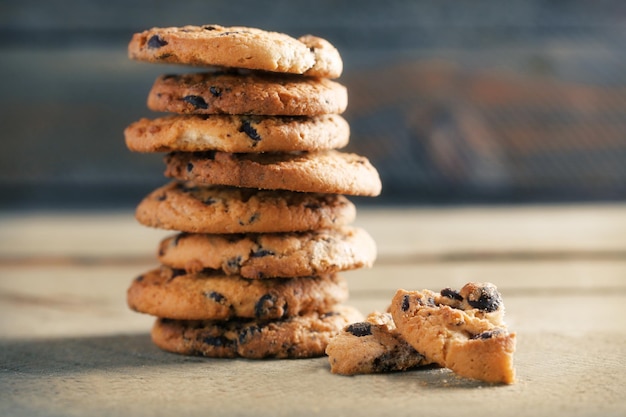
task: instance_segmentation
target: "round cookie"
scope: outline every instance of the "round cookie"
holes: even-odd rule
[[[152,330],[152,340],[161,349],[180,354],[227,358],[240,357],[253,359],[270,358],[308,358],[322,356],[330,339],[349,323],[362,320],[361,314],[352,307],[339,305],[324,313],[310,313],[275,321],[241,320],[217,321],[183,321],[167,319],[157,319]]]
[[[345,226],[334,228],[295,233],[274,233],[235,235],[196,234],[182,233],[163,239],[159,247],[158,256],[159,263],[178,269],[182,269],[193,272],[208,268],[221,270],[226,274],[238,274],[245,278],[255,279],[271,277],[290,277],[319,275],[372,266],[377,254],[376,243],[364,229]]]
[[[193,152],[211,150],[227,152],[274,152],[311,151],[342,148],[348,144],[350,131],[347,121],[339,115],[323,115],[312,117],[286,117],[231,115],[170,115],[152,120],[145,118],[141,119],[128,126],[124,132],[127,147],[132,151],[141,152],[167,152],[176,151]]]
[[[136,208],[135,217],[143,225],[162,229],[196,233],[258,233],[303,231],[335,227],[351,223],[355,219],[356,211],[355,205],[342,195],[332,194],[297,193],[286,191],[273,191],[217,186],[203,186],[173,181],[155,190],[145,197]]]
[[[148,108],[154,111],[187,114],[234,114],[280,116],[314,116],[324,114],[342,114],[347,106],[347,88],[337,82],[322,78],[309,78],[283,74],[263,73],[204,72],[174,75],[164,75],[157,78],[149,93],[147,102]]]
[[[514,383],[513,355],[515,348],[515,333],[509,333],[503,320],[504,308],[501,297],[494,285],[489,283],[468,283],[458,292],[446,287],[439,294],[429,290],[415,291],[398,290],[391,303],[389,310],[402,337],[429,360],[448,368],[461,376],[497,383]]]
[[[337,78],[341,75],[343,67],[341,56],[335,47],[324,39],[309,34],[296,39],[286,34],[245,27],[225,27],[217,25],[196,26],[153,28],[133,35],[128,46],[128,56],[133,59],[156,63],[168,63],[201,66],[220,66],[299,74],[317,77]]]
[[[186,320],[223,320],[235,317],[242,318],[255,318],[260,320],[279,319],[314,311],[322,312],[347,299],[348,289],[345,280],[337,275],[332,274],[316,277],[303,277],[288,279],[274,279],[252,280],[233,275],[228,276],[216,271],[206,271],[191,273],[162,266],[137,277],[132,283],[127,292],[127,303],[132,310],[159,317]]]
[[[166,167],[165,175],[181,180],[187,180],[205,184],[216,184],[243,187],[321,193],[332,193],[365,196],[376,196],[380,194],[382,186],[377,170],[373,167],[367,158],[354,154],[330,150],[315,152],[289,153],[237,154],[211,151],[199,153],[177,152],[170,153],[165,157]]]
[[[369,315],[365,321],[353,323],[345,327],[341,332],[331,339],[326,349],[332,373],[344,375],[348,375],[402,371],[429,364],[427,360],[400,336],[389,313],[374,312]]]

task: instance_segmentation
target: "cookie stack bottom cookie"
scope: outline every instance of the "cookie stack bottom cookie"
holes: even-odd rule
[[[189,74],[164,75],[156,79],[147,99],[150,110],[171,113],[155,120],[143,119],[130,125],[125,132],[127,148],[140,152],[165,152],[165,175],[173,180],[149,194],[137,207],[136,218],[143,225],[177,232],[158,244],[158,267],[137,277],[128,288],[127,299],[130,309],[157,317],[152,333],[153,342],[162,349],[182,354],[213,357],[278,358],[304,358],[324,355],[327,344],[345,325],[363,319],[359,311],[344,304],[350,294],[340,271],[372,266],[376,256],[376,245],[365,230],[352,226],[357,211],[345,195],[376,196],[382,187],[376,170],[365,157],[336,150],[348,144],[349,124],[340,115],[348,105],[346,88],[329,78],[339,76],[341,65],[337,51],[325,41],[310,36],[284,43],[284,35],[243,28],[225,28],[212,26],[156,29],[134,36],[129,47],[130,57],[154,62],[166,56],[168,62],[197,65],[219,65],[222,69]],[[269,68],[267,60],[256,57],[298,57],[292,47],[297,45],[303,60],[313,60],[299,72],[290,67]],[[238,45],[247,44],[245,57],[226,56],[225,49],[236,55]],[[237,66],[245,60],[247,69]]]

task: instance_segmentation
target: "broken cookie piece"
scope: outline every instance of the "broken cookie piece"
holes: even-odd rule
[[[430,363],[400,336],[389,313],[374,312],[367,317],[366,321],[354,323],[347,326],[336,336],[332,339],[326,349],[332,373],[346,375],[374,373],[397,371],[403,371]]]
[[[460,376],[496,383],[513,383],[515,379],[513,363],[516,335],[509,332],[503,320],[504,306],[500,295],[495,286],[489,283],[468,283],[458,292],[447,288],[438,293],[429,290],[415,291],[398,290],[393,299],[389,310],[401,336],[428,360],[450,369]]]

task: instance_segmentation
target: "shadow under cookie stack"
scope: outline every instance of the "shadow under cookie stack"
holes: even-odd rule
[[[366,231],[352,225],[357,211],[345,195],[376,196],[382,190],[377,170],[362,156],[339,151],[349,140],[349,125],[340,115],[347,106],[347,88],[333,80],[342,73],[342,61],[336,49],[325,40],[309,35],[296,39],[283,34],[250,28],[209,25],[174,28],[155,28],[134,35],[129,45],[129,58],[150,62],[187,65],[202,68],[201,72],[159,76],[148,95],[148,106],[152,111],[170,113],[156,119],[140,119],[125,130],[126,145],[134,152],[165,152],[165,175],[172,181],[150,193],[137,207],[136,218],[143,225],[177,232],[161,241],[157,254],[160,266],[137,277],[128,288],[127,300],[131,309],[157,317],[151,335],[156,346],[175,353],[213,357],[278,358],[322,357],[329,340],[347,325],[363,319],[358,311],[345,303],[349,294],[346,281],[338,272],[372,265],[376,257],[376,245]]]

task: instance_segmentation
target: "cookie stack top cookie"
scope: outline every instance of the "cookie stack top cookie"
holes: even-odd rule
[[[337,49],[327,41],[316,36],[308,35],[295,39],[285,34],[246,27],[225,27],[217,25],[188,26],[181,27],[153,28],[134,35],[128,47],[129,58],[150,62],[181,64],[200,66],[219,66],[276,72],[297,74],[316,77],[337,78],[342,74],[343,62]]]

